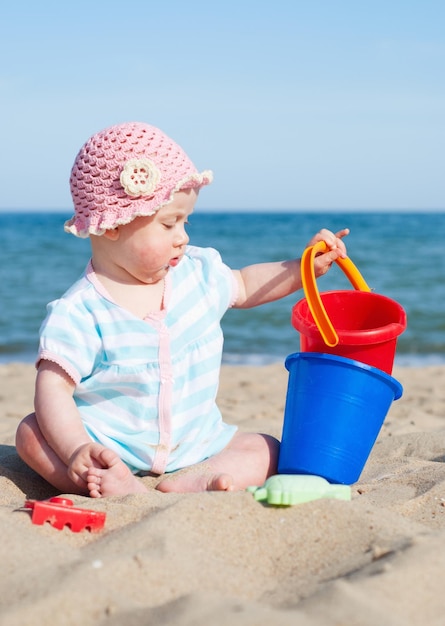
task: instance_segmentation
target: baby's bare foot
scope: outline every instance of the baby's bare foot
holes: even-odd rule
[[[125,495],[133,493],[138,493],[147,492],[147,489],[140,480],[133,475],[130,470],[113,451],[106,449],[100,453],[97,459],[102,465],[102,467],[91,467],[88,472],[87,481],[90,497],[97,498],[115,495]]]
[[[155,488],[163,492],[174,492],[179,493],[211,491],[234,491],[234,482],[231,475],[222,473],[218,474],[195,474],[191,472],[166,478],[159,482]]]

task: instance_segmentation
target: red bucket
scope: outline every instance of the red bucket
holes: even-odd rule
[[[349,259],[338,259],[337,262],[355,287],[355,291],[332,291],[319,294],[316,285],[313,262],[316,253],[325,249],[324,241],[306,250],[302,258],[302,270],[303,286],[306,297],[296,303],[292,310],[292,324],[300,334],[300,348],[302,352],[313,352],[326,353],[353,359],[379,369],[391,375],[395,356],[397,339],[406,329],[406,313],[400,304],[382,295],[372,293],[356,268]]]

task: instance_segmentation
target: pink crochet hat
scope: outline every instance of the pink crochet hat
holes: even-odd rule
[[[197,189],[212,182],[213,174],[208,170],[199,173],[182,148],[157,128],[144,123],[132,122],[110,127],[92,136],[79,151],[71,172],[70,185],[75,211],[74,216],[65,223],[65,230],[79,237],[87,237],[91,234],[102,235],[105,231],[130,222],[137,216],[151,216],[162,207],[172,201],[175,192],[192,188]]]

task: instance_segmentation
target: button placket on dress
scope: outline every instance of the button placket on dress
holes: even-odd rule
[[[159,441],[153,462],[152,471],[157,474],[164,473],[167,463],[171,445],[172,423],[173,372],[172,368],[170,348],[170,333],[164,321],[158,322],[159,344],[159,371],[160,383],[158,405]]]

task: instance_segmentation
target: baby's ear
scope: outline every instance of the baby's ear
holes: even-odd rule
[[[119,227],[117,227],[113,229],[106,230],[102,236],[112,241],[116,241],[119,237],[120,231],[119,232]]]

